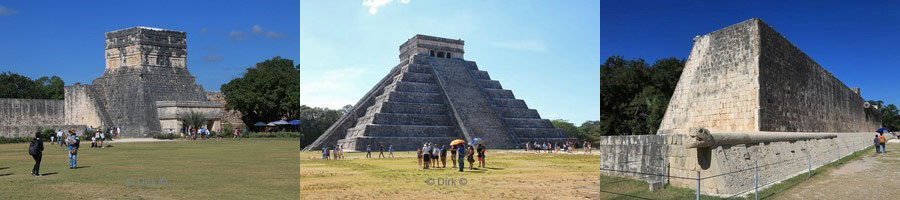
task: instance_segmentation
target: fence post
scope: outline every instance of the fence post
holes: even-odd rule
[[[808,160],[808,178],[807,176],[808,180],[811,176],[811,151],[806,152],[809,154],[807,154]]]
[[[754,187],[755,192],[755,196],[756,200],[758,200],[758,189],[759,185],[758,176],[758,161],[755,161],[754,175],[755,189]]]
[[[700,198],[700,187],[701,185],[700,172],[698,169],[697,174],[697,183],[696,196],[696,200],[699,200]]]

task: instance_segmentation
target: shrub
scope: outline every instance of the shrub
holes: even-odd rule
[[[299,138],[303,135],[299,132],[247,132],[249,133],[244,133],[243,132],[242,137],[249,138]]]
[[[27,136],[23,137],[0,137],[0,144],[13,143],[23,143],[30,142],[33,137],[34,136]]]
[[[150,132],[149,135],[156,139],[171,140],[178,138],[179,138],[179,135],[172,133],[174,134],[155,132]]]

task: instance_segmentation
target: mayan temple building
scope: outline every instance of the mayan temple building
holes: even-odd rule
[[[549,120],[541,118],[536,110],[528,108],[524,101],[515,97],[511,90],[504,89],[497,80],[492,80],[487,72],[480,70],[474,61],[464,60],[464,41],[424,35],[417,35],[400,45],[400,62],[355,105],[352,110],[329,128],[323,135],[304,150],[320,149],[323,145],[332,146],[339,144],[349,151],[362,151],[370,144],[374,150],[380,145],[393,145],[396,150],[414,150],[426,142],[432,142],[438,144],[448,144],[452,139],[462,138],[470,141],[474,138],[482,138],[489,148],[518,148],[525,142],[561,141],[566,138],[560,130],[554,128]]]
[[[222,103],[207,101],[206,94],[201,86],[195,83],[195,78],[187,70],[187,33],[179,31],[146,27],[134,27],[106,33],[105,57],[106,61],[104,73],[91,84],[77,84],[65,88],[65,118],[67,124],[81,124],[91,127],[121,127],[123,136],[142,137],[151,132],[159,132],[170,129],[180,133],[181,126],[178,121],[184,114],[191,111],[203,113],[209,121],[207,128],[218,128],[218,122],[222,114]]]

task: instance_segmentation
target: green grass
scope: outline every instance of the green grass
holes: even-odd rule
[[[557,154],[532,154],[514,153],[502,150],[488,151],[486,169],[467,170],[461,173],[449,167],[453,166],[448,158],[447,168],[425,170],[418,167],[414,152],[395,152],[395,158],[365,159],[365,153],[346,153],[347,160],[319,160],[321,156],[320,152],[301,152],[301,177],[300,186],[303,197],[317,197],[314,199],[408,199],[412,197],[426,199],[437,198],[441,199],[470,197],[478,199],[691,199],[695,195],[692,190],[672,187],[652,192],[648,190],[647,182],[627,178],[604,176],[598,164],[600,160],[600,156]],[[427,179],[467,179],[467,185],[447,185],[427,184]],[[373,152],[373,156],[377,157],[378,152]]]
[[[34,161],[27,153],[28,143],[0,144],[0,199],[294,199],[298,198],[298,182],[299,144],[297,140],[281,139],[245,139],[238,141],[224,139],[220,141],[189,141],[130,143],[112,143],[113,147],[101,149],[90,148],[90,142],[83,142],[78,157],[78,169],[68,169],[65,148],[46,143],[42,161],[41,173],[46,175],[42,177],[31,177],[30,172]]]

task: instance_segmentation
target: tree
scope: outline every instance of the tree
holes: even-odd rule
[[[566,137],[584,139],[585,137],[584,133],[579,130],[575,125],[571,123],[566,120],[560,119],[554,119],[556,120],[551,120],[553,127],[562,130],[566,135]]]
[[[190,112],[184,113],[181,119],[178,120],[182,122],[182,127],[186,130],[190,128],[196,128],[198,129],[204,127],[207,122],[206,116],[202,113],[191,111]]]
[[[44,76],[34,80],[18,74],[10,72],[5,72],[0,75],[0,98],[17,98],[40,99],[64,99],[64,81],[57,76],[48,77]]]
[[[312,108],[304,105],[300,109],[300,117],[301,122],[300,129],[303,134],[301,141],[301,146],[306,146],[312,143],[319,137],[331,126],[341,118],[342,114],[341,110],[337,110],[333,109],[316,107]]]
[[[679,79],[685,63],[685,59],[669,58],[657,60],[651,67],[642,59],[627,60],[620,56],[611,56],[601,65],[600,82],[600,96],[601,112],[600,121],[590,123],[591,128],[598,131],[602,135],[654,134],[657,130]]]
[[[347,114],[352,111],[353,106],[349,104],[344,106],[340,109],[341,115],[342,113],[342,116]]]
[[[294,65],[292,60],[276,57],[256,64],[255,67],[248,68],[242,77],[236,78],[227,83],[222,85],[221,89],[227,103],[227,109],[237,111],[242,114],[242,121],[249,126],[260,121],[266,122],[279,120],[283,117],[290,119],[296,119],[300,113],[300,76],[299,65]]]
[[[893,104],[885,105],[883,101],[879,100],[871,100],[867,101],[870,105],[878,106],[880,113],[881,111],[882,126],[891,130],[896,131],[900,130],[900,110],[898,110],[897,106]]]

